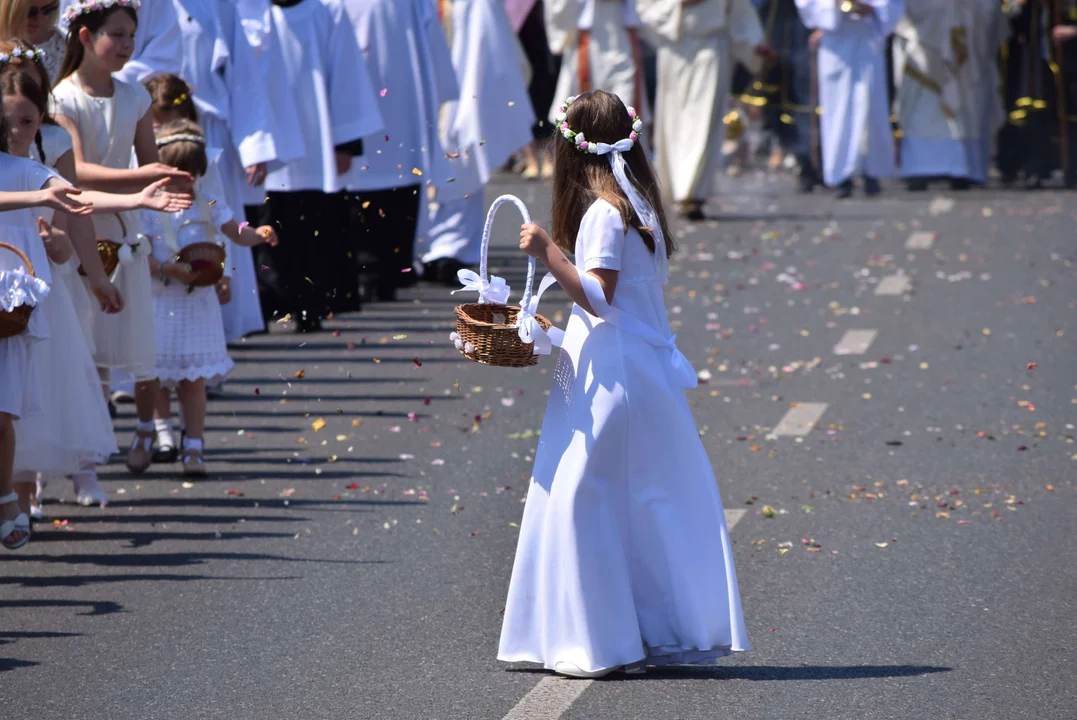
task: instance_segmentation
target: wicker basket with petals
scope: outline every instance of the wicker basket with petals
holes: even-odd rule
[[[97,241],[97,249],[106,275],[110,278],[112,278],[120,263],[120,253],[123,243],[99,238]],[[118,213],[116,216],[120,223],[124,238],[127,234],[127,228],[121,216]],[[81,263],[77,270],[78,274],[86,277],[86,273]]]
[[[533,342],[523,342],[518,324],[522,307],[492,302],[484,302],[484,298],[480,297],[480,302],[463,304],[456,307],[456,332],[453,339],[459,351],[469,359],[482,364],[504,367],[528,367],[536,364],[539,356],[535,354]],[[503,195],[495,200],[488,213],[483,233],[480,264],[480,275],[482,286],[486,287],[489,282],[488,267],[488,252],[491,229],[496,212],[501,205],[510,202],[517,206],[526,224],[531,222],[527,208],[521,200],[511,195]],[[528,271],[522,306],[527,308],[531,302],[536,263],[535,258],[529,258]],[[551,322],[543,316],[535,314],[534,320],[544,331],[550,328]]]
[[[223,276],[226,257],[224,247],[213,242],[197,242],[183,247],[177,255],[177,261],[189,264],[197,275],[196,279],[189,284],[193,287],[203,287],[216,285]]]
[[[9,311],[0,310],[0,339],[15,337],[25,331],[28,327],[34,306],[26,304],[22,304],[13,308]],[[34,269],[28,257],[19,248],[7,243],[0,242],[0,252],[15,254],[26,268],[27,275],[34,276]]]

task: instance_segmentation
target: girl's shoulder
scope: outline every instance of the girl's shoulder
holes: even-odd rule
[[[0,191],[14,192],[33,191],[41,189],[56,174],[43,165],[29,158],[22,158],[6,153],[0,153]]]
[[[614,228],[623,234],[625,230],[624,220],[619,210],[610,202],[599,197],[591,205],[584,214],[581,220],[579,233],[582,237],[586,233],[605,233]]]

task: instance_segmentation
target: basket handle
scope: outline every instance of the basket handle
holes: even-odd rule
[[[26,254],[22,250],[15,246],[4,242],[0,242],[0,248],[11,250],[18,256],[25,265],[30,275],[36,277],[33,266]]]
[[[504,194],[494,200],[488,212],[483,232],[480,261],[480,276],[484,284],[489,282],[488,269],[488,251],[492,226],[496,213],[500,206],[506,203],[511,203],[515,205],[521,214],[525,225],[532,222],[526,206],[518,197],[510,194]],[[531,299],[536,266],[536,260],[532,257],[528,258],[528,270],[523,299],[521,306],[526,307]]]

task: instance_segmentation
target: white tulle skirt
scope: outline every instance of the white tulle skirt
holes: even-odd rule
[[[153,306],[155,315],[157,354],[155,375],[165,387],[173,387],[180,382],[204,379],[211,383],[222,380],[234,365],[227,352],[220,306],[215,290],[211,287],[198,288],[189,294],[185,286],[175,283],[166,286],[154,280]]]
[[[151,378],[156,359],[152,282],[149,267],[147,248],[140,246],[138,254],[128,263],[120,264],[113,282],[123,295],[125,307],[122,312],[115,314],[105,314],[98,306],[95,310],[94,325],[95,362],[98,367],[128,372],[138,379]]]
[[[111,423],[94,362],[80,327],[80,321],[66,284],[61,276],[74,273],[73,263],[52,267],[53,281],[50,294],[36,311],[43,313],[49,326],[50,338],[35,344],[33,363],[38,376],[41,412],[29,414],[15,422],[17,442],[14,469],[64,474],[76,473],[88,463],[101,464],[118,451]]]
[[[40,377],[38,370],[36,351],[41,342],[49,336],[49,325],[42,309],[50,291],[51,287],[43,282],[33,280],[22,272],[0,271],[0,310],[9,311],[16,307],[27,304],[35,306],[27,328],[23,333],[9,338],[0,339],[0,412],[17,418],[41,412]]]

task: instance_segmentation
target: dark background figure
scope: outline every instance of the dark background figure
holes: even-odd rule
[[[524,151],[533,177],[538,175],[539,168],[539,156],[536,146],[547,142],[553,133],[553,128],[547,118],[554,99],[556,84],[561,64],[561,56],[551,54],[545,25],[544,4],[542,0],[537,0],[531,8],[518,32],[518,37],[531,68],[531,78],[528,89],[529,97],[537,119],[532,129],[534,143]]]
[[[748,103],[764,107],[764,128],[775,136],[783,150],[794,155],[799,167],[799,190],[809,192],[821,182],[812,151],[812,129],[816,114],[816,104],[812,102],[811,77],[813,66],[809,44],[810,32],[801,21],[796,8],[795,0],[763,0],[759,6],[765,33],[765,41],[775,50],[777,57],[758,78],[753,79],[742,67],[738,67],[734,87],[741,82]]]
[[[1058,85],[1062,89],[1055,115],[1062,126],[1059,130],[1060,143],[1068,155],[1062,163],[1065,170],[1064,179],[1066,188],[1077,188],[1077,0],[1053,0],[1058,5],[1052,8],[1052,36],[1055,59],[1059,74]],[[1065,142],[1060,142],[1065,132]]]
[[[1057,147],[1052,137],[1052,127],[1058,124],[1053,115],[1055,88],[1047,55],[1050,39],[1051,8],[1046,0],[1027,0],[1011,18],[1011,35],[1002,52],[1004,101],[1008,118],[998,137],[997,165],[1005,184],[1011,184],[1021,179],[1027,188],[1038,188],[1059,165]]]

